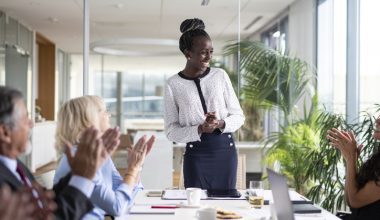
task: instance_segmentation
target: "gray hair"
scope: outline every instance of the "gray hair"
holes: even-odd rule
[[[17,110],[14,106],[16,101],[23,98],[23,97],[22,93],[18,90],[10,87],[4,86],[0,86],[0,124],[6,125],[12,128],[14,127],[15,123],[15,114]]]

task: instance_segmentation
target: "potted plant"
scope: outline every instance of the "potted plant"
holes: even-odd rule
[[[248,100],[254,107],[270,110],[276,110],[280,112],[282,117],[279,122],[280,127],[279,131],[274,132],[264,139],[265,146],[272,146],[267,148],[265,161],[267,166],[273,166],[277,160],[281,163],[280,171],[287,176],[292,187],[302,194],[306,193],[312,182],[308,180],[307,174],[309,163],[305,156],[311,151],[315,150],[318,146],[319,142],[319,134],[317,128],[317,97],[310,98],[314,90],[315,69],[305,62],[300,59],[283,54],[266,46],[259,42],[249,41],[244,41],[239,44],[228,45],[225,49],[227,55],[234,54],[240,49],[241,55],[241,67],[243,74],[244,85],[243,88],[243,96],[244,100]],[[303,115],[298,109],[297,105],[301,99],[305,102],[306,98],[313,100],[309,105],[303,104]]]
[[[345,171],[343,159],[341,155],[334,147],[330,146],[329,141],[326,139],[327,131],[332,128],[340,128],[338,129],[353,131],[358,140],[358,142],[364,146],[359,158],[358,166],[371,155],[377,148],[376,142],[372,137],[376,118],[367,112],[362,112],[361,116],[357,123],[347,123],[342,115],[324,112],[319,114],[318,119],[320,140],[319,147],[314,151],[309,152],[307,159],[311,162],[312,166],[309,166],[307,174],[308,178],[316,184],[311,188],[307,194],[307,197],[320,204],[324,208],[330,211],[334,211],[338,209],[345,209],[347,206],[344,195],[344,183]],[[375,106],[377,114],[379,111],[379,105]]]
[[[256,106],[252,103],[251,99],[246,99],[239,97],[240,104],[246,117],[244,125],[240,128],[239,133],[239,141],[261,141],[264,136],[263,129],[263,123],[264,111],[260,107]],[[213,60],[210,65],[214,67],[218,67],[224,69],[229,76],[231,82],[236,94],[238,94],[238,74],[234,71],[230,69],[222,62]]]

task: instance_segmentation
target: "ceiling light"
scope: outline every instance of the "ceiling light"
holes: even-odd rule
[[[34,6],[40,6],[40,3],[38,2],[32,1],[28,3],[31,5]]]
[[[281,37],[280,36],[280,31],[277,31],[275,32],[271,35],[275,38]]]
[[[149,46],[168,46],[174,48],[178,48],[178,40],[168,39],[141,38],[122,38],[120,39],[114,39],[97,41],[90,44],[90,48],[94,51],[101,54],[113,55],[126,56],[148,56],[171,55],[177,55],[178,51],[173,52],[172,50],[168,51],[161,51],[157,52],[149,51],[140,51],[125,49],[123,48],[130,46],[142,45],[144,46],[148,45]]]
[[[54,23],[58,22],[58,18],[54,17],[48,17],[48,20],[53,23]]]
[[[122,9],[124,6],[124,4],[122,3],[117,3],[119,4],[115,4],[114,7],[118,9]]]
[[[201,6],[207,6],[209,4],[210,0],[202,0]]]

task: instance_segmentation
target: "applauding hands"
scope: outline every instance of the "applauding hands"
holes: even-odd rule
[[[153,144],[155,140],[155,136],[151,136],[149,140],[147,141],[146,135],[143,135],[138,141],[133,148],[129,148],[128,151],[128,156],[127,160],[128,166],[127,171],[125,175],[124,182],[126,182],[128,185],[133,186],[136,182],[138,178],[139,173],[142,169],[143,164],[145,160],[146,156],[150,151],[152,148]]]
[[[66,147],[65,152],[73,174],[76,175],[91,179],[94,177],[96,172],[103,163],[109,156],[113,154],[120,142],[119,138],[120,136],[120,132],[118,127],[112,128],[105,131],[101,137],[99,137],[100,132],[96,129],[94,127],[90,127],[84,131],[79,142],[75,156],[73,155],[72,150],[72,144],[66,141]]]
[[[335,128],[332,129],[327,131],[328,134],[327,137],[330,141],[330,144],[338,149],[341,153],[343,157],[346,161],[348,160],[352,160],[356,161],[359,155],[363,145],[357,146],[357,142],[353,132],[342,131]]]

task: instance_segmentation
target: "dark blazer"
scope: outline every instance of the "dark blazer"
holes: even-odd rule
[[[57,204],[57,209],[54,214],[55,214],[56,219],[69,220],[78,220],[82,218],[85,214],[93,209],[93,206],[89,199],[80,191],[74,187],[68,185],[71,175],[67,175],[67,176],[63,178],[55,185],[53,189],[56,195],[55,200]],[[0,162],[0,185],[5,184],[9,185],[14,192],[24,186],[4,164]],[[17,161],[19,165],[23,168],[25,175],[32,181],[34,181],[34,177],[29,170],[21,161]]]

